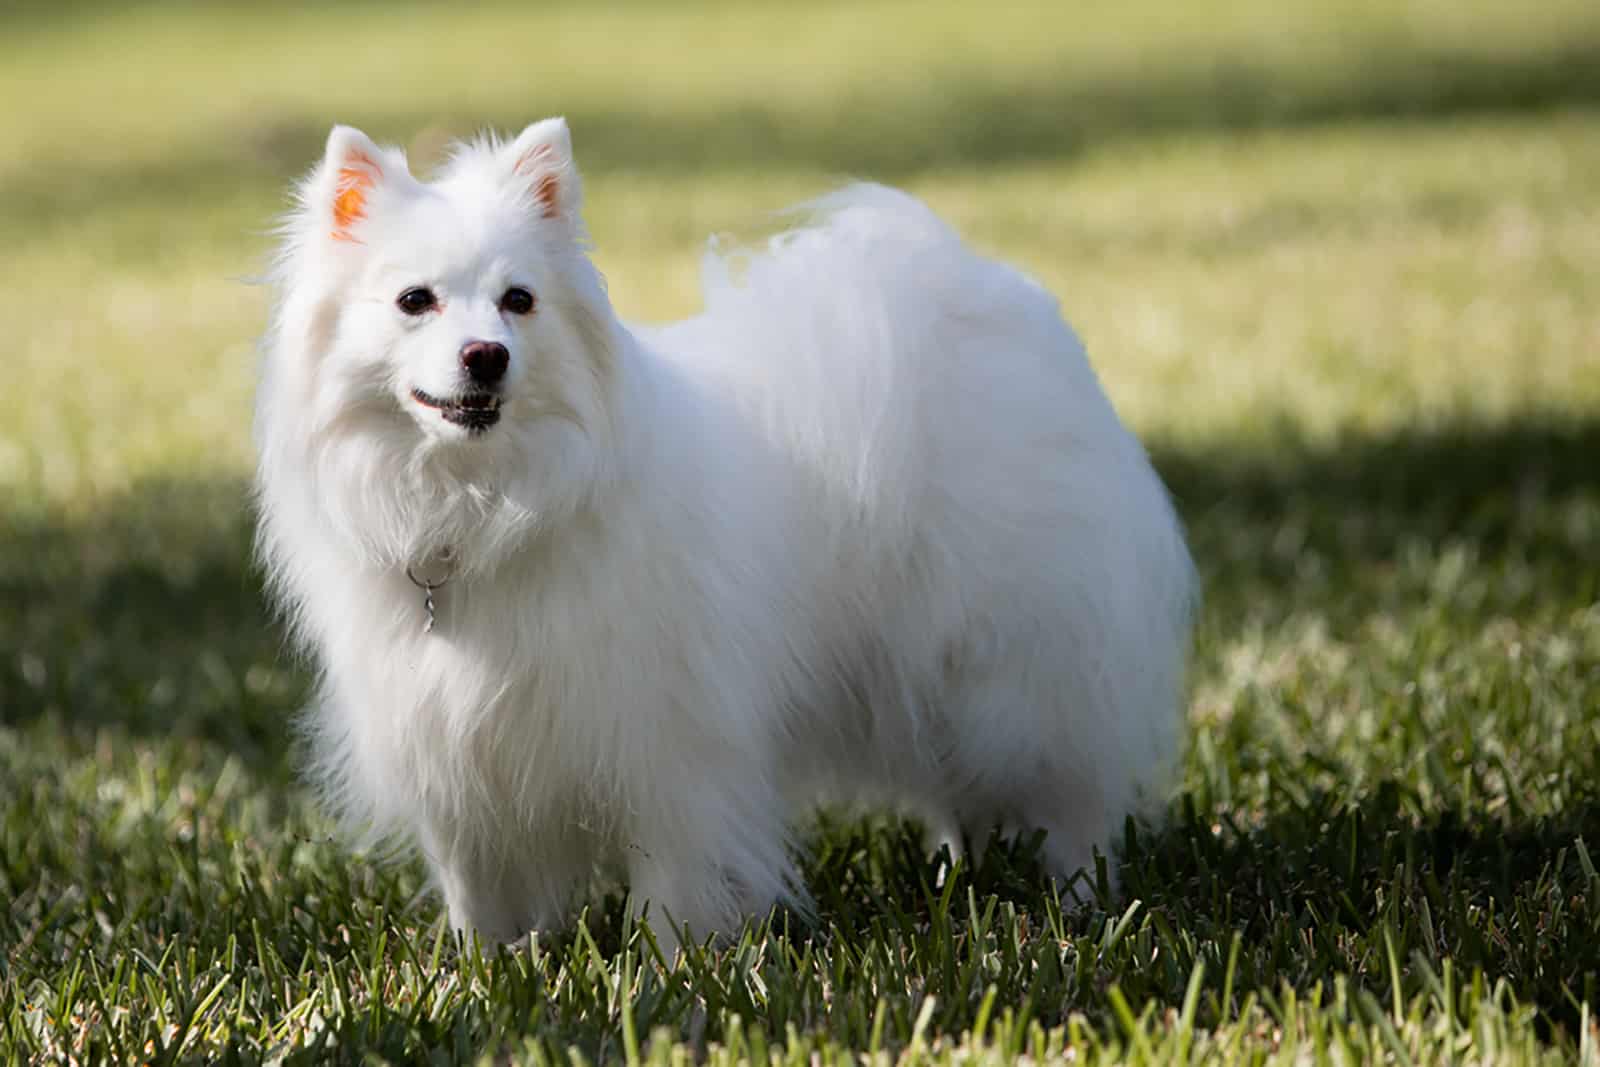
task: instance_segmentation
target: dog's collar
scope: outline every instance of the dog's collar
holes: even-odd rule
[[[433,630],[436,619],[436,606],[433,594],[448,583],[455,576],[455,556],[452,547],[447,546],[418,562],[406,564],[405,575],[410,582],[423,592],[423,606],[427,617],[422,632],[429,633]]]

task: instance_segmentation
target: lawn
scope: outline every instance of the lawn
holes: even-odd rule
[[[648,1059],[826,1063],[1031,1058],[1035,1062],[1600,1062],[1600,357],[1600,5],[1357,1],[995,5],[921,3],[493,5],[458,14],[420,5],[48,4],[11,7],[0,43],[0,370],[0,1061],[414,1062]],[[758,233],[776,210],[851,176],[892,180],[923,195],[982,247],[1020,263],[1060,295],[1119,408],[1147,442],[1182,511],[1206,588],[1191,685],[1192,745],[1164,827],[1129,833],[1120,895],[1046,883],[1024,842],[945,878],[910,826],[820,818],[804,866],[822,909],[816,929],[781,914],[669,970],[616,896],[594,904],[581,928],[512,955],[452,945],[417,864],[345,848],[296,777],[293,721],[308,683],[264,605],[249,550],[250,395],[267,296],[256,284],[288,182],[315,159],[329,123],[351,121],[432,161],[451,136],[552,114],[571,119],[600,264],[625,315],[654,319],[695,309],[697,257],[708,232]]]

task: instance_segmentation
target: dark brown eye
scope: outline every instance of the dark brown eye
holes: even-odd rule
[[[535,303],[535,298],[529,290],[519,287],[511,287],[503,295],[500,302],[501,311],[516,315],[526,315],[534,309]]]
[[[414,316],[422,314],[437,307],[437,299],[433,291],[425,287],[412,287],[402,292],[397,298],[396,303],[400,310],[409,315]]]

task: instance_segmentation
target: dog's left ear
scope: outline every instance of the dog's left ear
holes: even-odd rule
[[[582,195],[580,178],[573,159],[570,133],[565,118],[557,117],[530,124],[504,152],[511,162],[513,179],[525,183],[534,204],[543,217],[574,222],[578,221]]]

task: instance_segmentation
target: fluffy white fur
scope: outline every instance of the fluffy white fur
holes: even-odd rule
[[[286,226],[258,402],[260,546],[277,594],[324,673],[309,740],[319,779],[354,823],[416,842],[428,858],[457,927],[497,940],[557,924],[597,870],[621,873],[638,902],[699,934],[726,931],[780,899],[803,903],[790,829],[819,799],[894,804],[949,830],[1044,828],[1049,865],[1066,877],[1111,843],[1126,816],[1162,798],[1181,739],[1180,697],[1194,582],[1181,532],[1156,473],[1115,414],[1053,298],[1018,271],[978,256],[916,199],[881,187],[855,186],[821,202],[812,222],[735,262],[709,257],[704,314],[663,328],[632,328],[617,320],[587,249],[567,128],[559,118],[535,124],[513,141],[465,145],[429,184],[411,177],[402,154],[336,127]],[[474,433],[413,398],[413,389],[448,398],[466,387],[457,352],[467,340],[500,341],[510,352],[499,423]],[[437,573],[453,557],[432,633],[406,567]],[[419,284],[436,292],[439,308],[413,317],[396,308],[397,294]],[[537,295],[533,314],[508,315],[497,304],[512,284]]]

